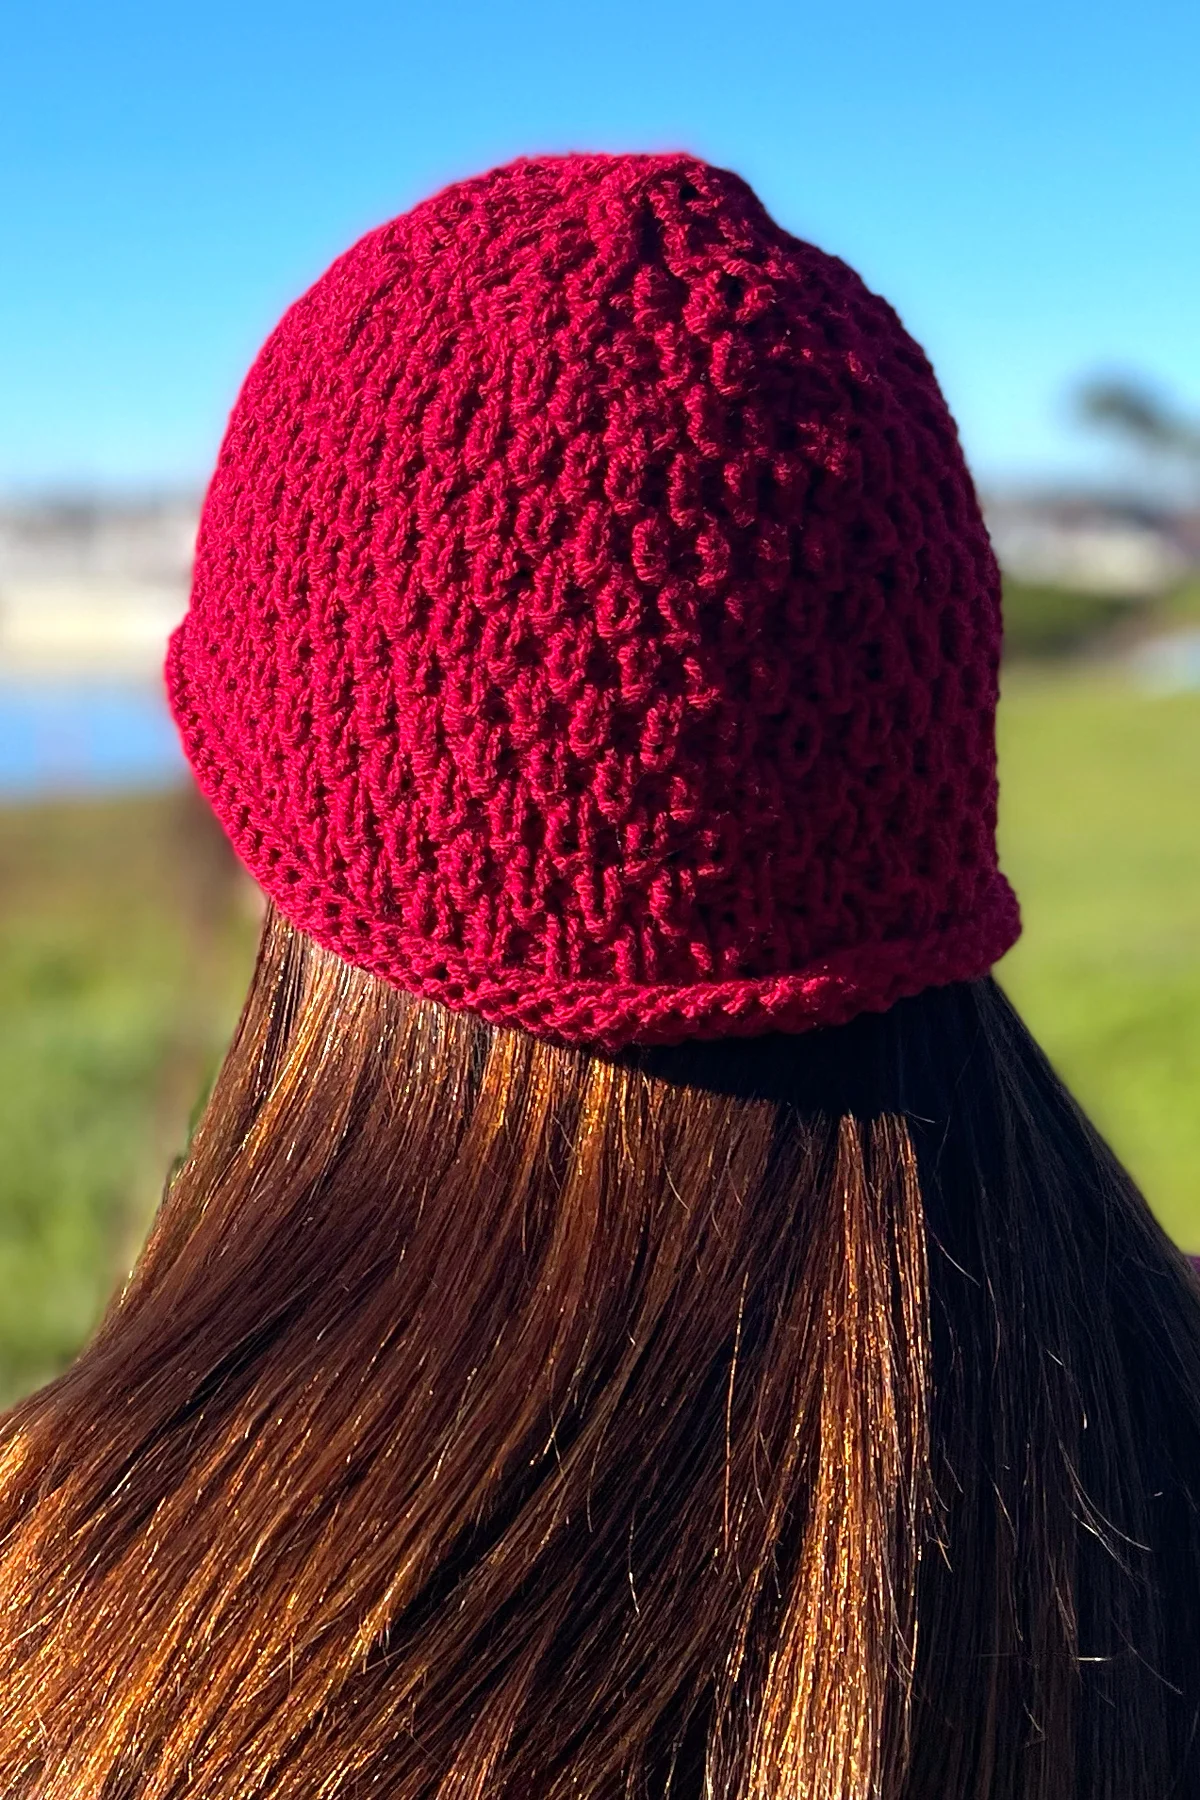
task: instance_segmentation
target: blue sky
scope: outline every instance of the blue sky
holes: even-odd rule
[[[1077,378],[1098,370],[1139,372],[1200,413],[1200,9],[1193,0],[824,0],[738,0],[517,0],[335,5],[286,0],[80,4],[18,0],[5,25],[0,92],[0,487],[189,484],[205,478],[240,377],[280,311],[360,232],[447,181],[523,151],[684,146],[743,172],[785,226],[844,256],[893,301],[934,360],[983,480],[1102,476],[1117,466],[1073,424],[1068,397]]]

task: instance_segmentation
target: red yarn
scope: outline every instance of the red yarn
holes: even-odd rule
[[[742,180],[681,154],[523,160],[448,189],[360,240],[290,309],[261,352],[237,401],[203,511],[191,608],[168,653],[171,701],[196,775],[246,865],[292,921],[344,957],[408,989],[544,1036],[606,1047],[837,1024],[923,988],[983,974],[1019,934],[1018,906],[996,863],[994,717],[1000,636],[998,575],[951,419],[924,354],[850,268],[778,228]]]

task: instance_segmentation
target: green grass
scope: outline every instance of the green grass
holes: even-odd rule
[[[1008,671],[1000,718],[1002,855],[1023,905],[1026,934],[1000,966],[999,976],[1052,1058],[1138,1179],[1164,1224],[1187,1249],[1200,1250],[1200,694],[1151,697],[1094,674]]]
[[[192,1109],[234,1018],[252,961],[254,929],[245,889],[197,802],[184,795],[0,811],[0,1402],[59,1370],[92,1326],[109,1292],[128,1267]],[[1189,1249],[1200,1243],[1200,695],[1150,698],[1093,673],[1013,667],[1006,675],[1001,717],[1003,857],[1025,908],[1026,934],[998,972],[1037,1035],[1133,1171],[1169,1230]]]
[[[252,951],[252,932],[225,849],[189,794],[101,803],[7,808],[0,811],[0,1378],[0,1404],[57,1372],[92,1327],[109,1293],[129,1267],[193,1104],[232,1022]]]

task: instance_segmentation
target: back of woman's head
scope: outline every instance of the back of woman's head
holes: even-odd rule
[[[1156,1800],[1200,1791],[1200,1310],[1192,1277],[987,974],[1018,928],[994,849],[997,577],[950,420],[923,356],[850,271],[777,229],[736,178],[676,157],[548,160],[466,183],[363,241],[287,316],[244,388],[206,507],[192,611],[171,652],[172,697],[199,780],[273,903],[241,1026],[134,1275],[77,1363],[0,1427],[0,1791],[16,1800],[666,1800]]]
[[[239,1036],[133,1279],[75,1369],[12,1416],[4,1444],[0,1768],[6,1793],[52,1797],[411,1795],[1021,1796],[1150,1799],[1200,1782],[1194,1635],[1200,1608],[1200,1313],[1187,1271],[991,982],[951,985],[829,1031],[598,1057],[412,1000],[272,920]]]

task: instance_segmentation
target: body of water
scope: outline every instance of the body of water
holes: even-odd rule
[[[184,778],[185,765],[161,686],[153,682],[90,677],[0,678],[0,799],[81,794],[110,790],[150,789],[173,785]]]

